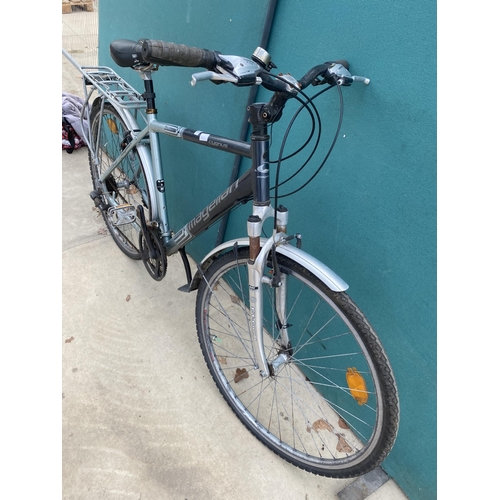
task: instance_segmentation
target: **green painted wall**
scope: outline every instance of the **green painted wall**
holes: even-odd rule
[[[401,402],[401,428],[395,448],[383,466],[412,500],[430,500],[436,497],[436,5],[434,1],[354,0],[319,0],[312,2],[279,0],[268,49],[279,70],[300,77],[312,66],[338,57],[349,60],[352,73],[370,77],[370,86],[359,85],[343,90],[344,114],[341,136],[327,164],[316,180],[294,197],[282,200],[291,211],[290,231],[300,231],[304,238],[304,249],[321,259],[350,284],[349,292],[378,331],[391,360],[397,378]],[[268,1],[236,2],[209,0],[148,0],[140,4],[130,0],[107,0],[100,2],[100,64],[114,66],[108,52],[109,41],[118,38],[157,38],[249,57],[259,43]],[[190,87],[190,68],[161,68],[155,77],[157,105],[162,120],[231,137],[238,137],[249,90],[225,85],[200,84]],[[166,137],[162,148],[171,223],[176,230],[227,187],[234,157]],[[332,137],[338,120],[339,98],[333,91],[318,106],[322,113],[325,138]],[[194,259],[200,259],[215,242],[217,228],[213,227],[187,248]],[[231,215],[225,239],[242,235],[248,210],[246,206]],[[273,143],[278,145],[288,120],[284,119],[273,128]],[[306,116],[294,127],[293,139],[309,132]],[[131,71],[119,71],[140,90],[142,81]],[[301,163],[285,162],[285,172],[293,172]],[[261,88],[257,100],[263,100],[271,94]]]

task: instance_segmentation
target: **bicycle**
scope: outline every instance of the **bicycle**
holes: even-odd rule
[[[206,364],[221,394],[243,424],[259,440],[284,459],[301,468],[320,475],[339,478],[357,477],[380,465],[394,445],[399,423],[399,397],[391,366],[373,327],[346,293],[348,285],[327,266],[301,249],[301,235],[287,235],[288,210],[278,203],[280,163],[286,159],[281,148],[278,160],[271,160],[269,127],[281,119],[287,100],[295,99],[303,103],[289,125],[304,108],[314,120],[317,110],[312,101],[327,90],[349,86],[356,81],[369,83],[369,79],[351,74],[345,60],[330,61],[313,67],[299,81],[290,75],[276,75],[270,55],[259,46],[251,59],[168,42],[147,39],[138,41],[116,40],[110,44],[110,53],[117,66],[134,68],[144,81],[144,93],[139,93],[113,70],[105,66],[81,67],[63,50],[64,54],[82,74],[85,102],[82,119],[89,119],[88,151],[93,189],[90,195],[120,250],[132,259],[141,259],[152,278],[160,281],[167,273],[167,258],[178,252],[182,257],[187,279],[186,291],[197,290],[196,319],[198,338]],[[208,81],[239,86],[261,85],[274,93],[268,102],[251,104],[247,110],[252,129],[249,143],[157,120],[152,75],[161,66],[186,66],[206,69],[193,74],[191,84]],[[251,167],[185,225],[174,233],[169,226],[159,143],[160,134],[251,159]],[[252,209],[247,222],[247,236],[219,244],[200,261],[193,277],[184,247],[231,210],[252,200]],[[264,220],[274,221],[271,237],[262,236]],[[303,90],[325,84],[323,90],[310,98]],[[277,164],[276,184],[271,187],[270,168],[273,161]],[[341,123],[326,157],[313,177],[318,173],[333,148]],[[276,210],[270,201],[273,189]],[[300,149],[312,140],[312,132]]]

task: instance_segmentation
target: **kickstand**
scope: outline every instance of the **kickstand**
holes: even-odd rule
[[[181,291],[185,292],[189,292],[189,288],[192,280],[192,276],[190,267],[188,259],[186,254],[185,247],[179,248],[179,252],[181,256],[185,271],[186,272],[187,284],[179,288],[178,290]]]

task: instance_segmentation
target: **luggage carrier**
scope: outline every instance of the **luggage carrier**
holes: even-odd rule
[[[111,68],[103,66],[81,66],[63,49],[63,54],[78,70],[83,76],[85,80],[84,90],[85,96],[85,100],[88,101],[92,92],[96,89],[114,104],[125,109],[146,109],[146,102],[140,93],[132,87],[115,72]],[[87,90],[87,85],[92,85],[93,87],[90,93]]]
[[[125,116],[130,115],[136,123],[139,117],[146,121],[145,112],[147,104],[142,95],[115,72],[111,68],[104,66],[81,66],[66,50],[62,49],[63,54],[83,76],[84,106],[83,104],[81,119],[89,119],[89,116],[84,116],[88,111],[91,98],[96,90],[98,96],[102,96],[123,111]],[[84,138],[86,144],[93,150],[89,136]],[[126,121],[130,124],[130,119]]]

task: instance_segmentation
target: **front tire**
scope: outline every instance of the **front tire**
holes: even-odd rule
[[[196,310],[198,336],[205,360],[220,392],[241,421],[258,439],[280,456],[298,467],[320,475],[339,478],[355,477],[368,472],[380,464],[391,450],[396,437],[399,419],[398,394],[390,365],[375,332],[361,312],[345,293],[331,291],[316,277],[296,262],[278,254],[277,259],[281,272],[287,274],[287,319],[290,349],[284,351],[279,341],[280,331],[275,308],[275,289],[264,283],[264,342],[269,364],[285,351],[289,360],[267,379],[263,379],[259,373],[250,335],[251,311],[248,298],[247,262],[249,258],[248,248],[226,253],[213,262],[202,279],[198,292]]]

